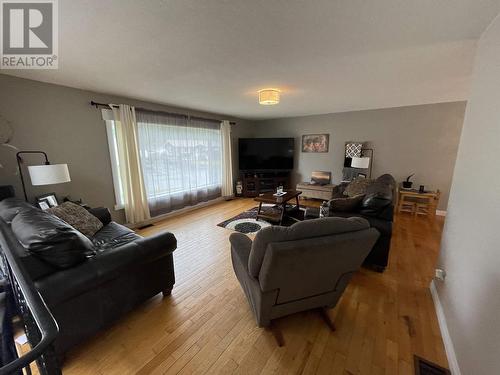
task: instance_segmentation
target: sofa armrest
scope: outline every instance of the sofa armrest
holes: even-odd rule
[[[244,266],[248,273],[248,262],[252,245],[252,240],[244,234],[240,233],[232,233],[229,238],[231,245],[231,249],[233,254],[238,257],[241,262]]]
[[[90,208],[88,211],[102,222],[103,225],[108,225],[111,221],[111,215],[109,209],[104,207],[99,207],[95,208]]]
[[[142,237],[139,239],[134,241],[142,250],[148,253],[148,255],[153,255],[154,253],[161,252],[161,255],[170,254],[176,249],[177,245],[177,241],[175,236],[170,232],[160,232],[148,237]]]
[[[248,253],[249,253],[252,245],[252,240],[247,236],[241,233],[232,233],[229,238],[229,240],[232,246],[237,252]]]

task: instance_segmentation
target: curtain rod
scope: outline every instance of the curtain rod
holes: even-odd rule
[[[96,102],[92,100],[90,103],[91,106],[95,106],[97,108],[101,107],[104,108],[108,109],[111,107],[118,107],[118,105],[113,104],[109,104]],[[138,109],[151,112],[160,112],[177,115],[188,116],[188,115],[176,113],[170,113],[163,111],[158,111],[141,108],[138,107]],[[230,125],[236,125],[236,122],[230,122]],[[198,116],[191,116],[196,118]],[[213,120],[215,119],[207,119],[209,120]],[[221,120],[215,120],[217,121],[223,121]]]

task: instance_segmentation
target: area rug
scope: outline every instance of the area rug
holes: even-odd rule
[[[262,219],[256,220],[258,210],[258,206],[241,213],[236,216],[229,219],[218,224],[217,225],[224,228],[247,234],[255,234],[260,230],[273,224]],[[271,210],[279,213],[280,209],[270,205],[263,204],[263,208],[267,211]],[[295,223],[295,220],[285,217],[283,224],[283,226],[289,226]],[[305,212],[301,209],[300,211],[296,212],[293,216],[302,221]]]

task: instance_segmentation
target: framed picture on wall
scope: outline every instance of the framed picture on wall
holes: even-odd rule
[[[311,153],[327,153],[329,150],[329,134],[312,134],[308,135],[302,135],[302,152]]]

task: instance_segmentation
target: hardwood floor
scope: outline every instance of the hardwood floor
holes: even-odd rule
[[[178,248],[175,253],[176,284],[170,297],[164,298],[158,295],[99,335],[69,354],[64,370],[64,375],[91,374],[222,374],[226,373],[257,374],[413,374],[413,355],[416,354],[447,368],[447,362],[428,285],[433,275],[439,247],[443,218],[430,219],[400,215],[396,218],[389,267],[383,275],[364,268],[355,276],[337,307],[330,315],[334,319],[337,330],[332,333],[318,312],[306,312],[279,319],[276,323],[283,333],[286,345],[281,348],[277,346],[271,333],[256,326],[248,304],[232,270],[228,238],[232,231],[215,226],[220,222],[256,205],[252,199],[240,199],[224,202],[163,221],[140,232],[146,236],[160,230],[170,230],[178,238]]]

